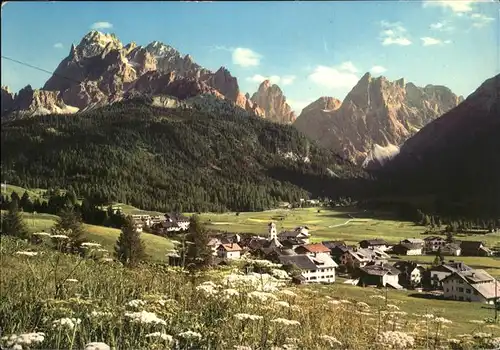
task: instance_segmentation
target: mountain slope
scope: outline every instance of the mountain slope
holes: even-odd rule
[[[285,124],[289,124],[294,122],[296,118],[295,114],[286,102],[286,98],[277,84],[271,84],[269,80],[266,80],[261,83],[257,92],[253,94],[250,100],[262,108],[264,112],[264,117],[269,120]]]
[[[388,182],[386,189],[394,193],[421,194],[433,194],[437,197],[435,209],[439,211],[445,211],[455,215],[467,215],[479,217],[500,217],[500,74],[486,81],[462,103],[420,130],[401,147],[400,153],[383,168],[378,176]]]
[[[390,150],[400,145],[423,126],[459,104],[464,99],[455,95],[447,87],[428,85],[424,88],[418,87],[411,83],[405,83],[403,79],[392,82],[383,77],[374,78],[367,72],[349,93],[339,108],[326,108],[315,102],[304,109],[294,124],[301,131],[313,139],[318,140],[320,144],[341,154],[361,165],[367,158],[377,160],[376,154],[391,154],[395,152],[380,152],[380,149],[388,148]]]
[[[187,109],[182,105],[174,109],[156,108],[137,100],[116,103],[102,108],[74,115],[54,115],[4,122],[2,126],[2,181],[28,187],[45,188],[59,186],[63,188],[73,187],[80,196],[96,196],[100,199],[128,203],[145,209],[160,210],[206,211],[227,209],[236,210],[250,210],[271,208],[281,201],[296,201],[309,196],[308,191],[315,196],[330,194],[341,196],[351,194],[351,178],[364,174],[357,167],[328,151],[320,149],[291,126],[280,125],[247,115],[236,115],[227,102],[225,108],[214,109],[212,114],[205,114],[207,102],[196,96],[190,103],[199,107]]]

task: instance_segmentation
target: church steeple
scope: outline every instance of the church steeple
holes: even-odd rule
[[[277,239],[277,232],[275,223],[271,222],[268,224],[269,236],[269,240],[272,240]]]

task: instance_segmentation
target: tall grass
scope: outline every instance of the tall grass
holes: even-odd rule
[[[282,284],[268,276],[239,274],[234,267],[194,274],[158,264],[144,264],[133,270],[123,268],[117,263],[82,258],[57,252],[42,245],[33,245],[11,238],[1,237],[1,281],[0,325],[4,344],[8,343],[8,335],[35,332],[44,332],[43,341],[30,345],[30,349],[83,349],[89,342],[103,342],[116,349],[362,349],[446,348],[459,349],[486,348],[499,340],[485,333],[493,333],[499,329],[481,323],[476,339],[471,333],[458,339],[449,339],[453,325],[444,318],[433,315],[415,315],[404,312],[404,304],[385,299],[384,295],[374,290],[366,300],[345,300],[335,295],[325,296],[318,292],[318,287],[295,287]],[[17,252],[35,251],[38,255],[28,256]]]

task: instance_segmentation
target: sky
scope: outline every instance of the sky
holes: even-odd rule
[[[500,73],[500,5],[496,2],[434,0],[430,1],[405,0],[401,1],[348,1],[344,2],[312,1],[274,2],[270,1],[252,2],[86,2],[66,1],[9,2],[2,5],[1,36],[1,54],[52,72],[68,54],[72,43],[78,44],[83,36],[93,29],[114,34],[125,44],[133,41],[142,46],[156,40],[172,46],[184,54],[190,54],[197,63],[213,71],[224,65],[237,78],[242,92],[254,93],[262,81],[267,78],[281,87],[289,103],[297,113],[308,104],[323,96],[331,96],[342,100],[366,72],[393,80],[402,78],[419,86],[430,84],[447,86],[458,95],[468,96],[485,80]],[[51,75],[1,58],[1,84],[15,92],[29,84],[34,88],[40,88]]]

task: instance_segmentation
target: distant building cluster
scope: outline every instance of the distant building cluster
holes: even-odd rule
[[[456,300],[475,301],[493,304],[495,299],[500,300],[500,284],[484,270],[470,268],[461,262],[451,260],[445,263],[443,259],[429,269],[418,262],[398,260],[393,255],[413,257],[426,254],[449,256],[467,255],[472,256],[488,256],[493,253],[482,243],[474,241],[448,242],[444,238],[437,236],[426,237],[425,239],[407,238],[396,244],[391,244],[380,238],[366,239],[359,242],[357,246],[351,246],[342,241],[334,241],[312,242],[308,226],[299,226],[292,230],[285,230],[278,233],[276,224],[272,222],[268,224],[268,232],[266,236],[220,233],[211,237],[208,244],[219,263],[228,263],[246,256],[258,259],[263,259],[282,265],[290,274],[295,283],[335,283],[337,274],[345,277],[345,283],[361,286],[387,287],[397,289],[422,289],[433,290],[447,298]]]
[[[153,232],[164,235],[176,232],[181,232],[186,231],[189,227],[190,219],[180,214],[174,213],[167,213],[162,216],[160,215],[139,214],[131,215],[135,223],[138,232],[142,232],[145,227],[150,228]]]

